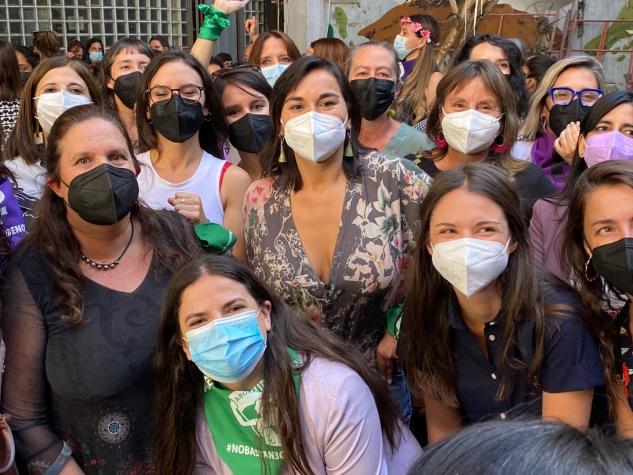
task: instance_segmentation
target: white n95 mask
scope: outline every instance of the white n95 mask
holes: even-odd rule
[[[33,98],[37,100],[37,118],[44,132],[49,134],[55,121],[65,111],[76,106],[84,105],[93,103],[90,99],[84,96],[70,93],[65,90],[53,93],[45,93]]]
[[[443,135],[447,143],[454,149],[462,153],[467,154],[477,153],[487,149],[492,145],[500,130],[500,119],[488,114],[482,113],[474,109],[469,110],[445,114],[441,122]]]
[[[288,120],[284,127],[285,141],[295,154],[304,159],[316,162],[321,162],[331,157],[338,148],[344,143],[346,135],[345,123],[338,116],[311,111]]]
[[[453,287],[468,297],[474,294],[495,280],[507,267],[509,256],[507,252],[510,240],[505,245],[492,241],[469,238],[462,238],[433,245],[432,262],[435,268],[443,278],[447,280]]]

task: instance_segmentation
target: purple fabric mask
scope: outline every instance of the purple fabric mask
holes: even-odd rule
[[[618,131],[609,132],[594,134],[587,139],[584,160],[588,167],[592,167],[602,162],[612,160],[633,160],[633,138],[625,135]]]

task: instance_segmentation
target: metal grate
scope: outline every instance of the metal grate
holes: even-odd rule
[[[191,12],[189,0],[0,0],[0,39],[27,45],[32,44],[32,31],[52,30],[58,33],[64,47],[70,40],[78,38],[84,40],[93,36],[102,39],[107,47],[126,36],[138,37],[147,41],[152,34],[159,34],[168,37],[171,45],[178,46],[187,46]]]

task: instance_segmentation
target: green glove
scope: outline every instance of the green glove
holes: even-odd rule
[[[386,319],[386,326],[385,331],[397,339],[399,336],[400,325],[404,306],[404,304],[399,304],[387,310],[385,317]]]
[[[194,226],[194,230],[205,251],[216,254],[224,254],[228,252],[236,242],[237,238],[234,233],[220,225],[215,223],[202,223]]]
[[[197,6],[204,16],[204,20],[199,32],[198,37],[210,41],[217,41],[219,38],[223,30],[230,25],[230,19],[226,14],[214,8],[212,5],[200,4]]]

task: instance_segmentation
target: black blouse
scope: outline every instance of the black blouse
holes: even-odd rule
[[[603,382],[602,364],[596,343],[580,321],[572,316],[550,317],[546,323],[544,357],[540,373],[539,392],[533,391],[527,374],[518,378],[509,397],[500,401],[495,398],[502,378],[498,370],[498,360],[503,330],[503,313],[485,325],[484,334],[488,356],[483,353],[475,338],[463,321],[459,305],[452,294],[447,310],[450,332],[451,351],[456,372],[457,396],[465,423],[472,423],[497,417],[504,419],[524,414],[541,415],[540,390],[552,393],[587,390],[601,386]],[[527,365],[531,359],[534,349],[534,321],[529,318],[522,321],[518,327],[519,358]],[[544,299],[546,304],[562,304],[571,309],[580,305],[578,299],[571,291],[560,289],[548,289]]]
[[[18,456],[28,467],[30,473],[43,473],[51,467],[54,474],[64,460],[64,448],[70,447],[75,460],[87,474],[140,474],[152,472],[149,455],[152,364],[162,294],[171,273],[154,261],[141,285],[131,293],[113,290],[84,278],[84,322],[75,327],[60,318],[65,309],[56,296],[45,264],[28,246],[19,251],[9,264],[3,299],[2,330],[7,349],[2,394],[2,408],[11,415]]]

